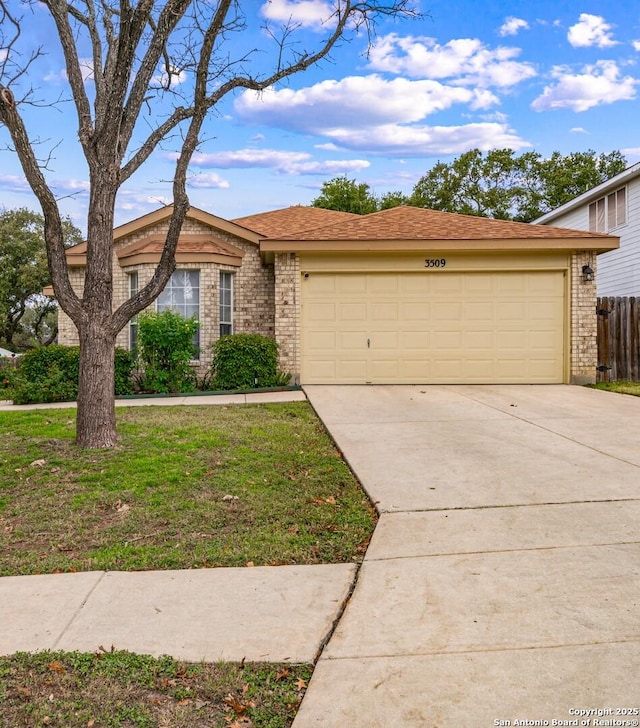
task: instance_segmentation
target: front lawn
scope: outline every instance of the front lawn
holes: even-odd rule
[[[218,664],[184,664],[167,657],[155,659],[122,651],[91,654],[82,653],[45,652],[34,655],[22,653],[0,659],[0,725],[14,728],[44,726],[63,728],[279,728],[291,725],[313,668],[309,665],[257,664],[222,663]]]
[[[216,406],[159,406],[118,408],[119,445],[111,450],[81,451],[74,444],[75,410],[0,411],[0,576],[75,571],[173,569],[227,566],[331,563],[360,561],[376,522],[375,511],[307,402],[276,404]]]
[[[599,383],[591,386],[598,389],[632,395],[636,396],[640,396],[640,382],[620,381],[612,381],[614,382]]]

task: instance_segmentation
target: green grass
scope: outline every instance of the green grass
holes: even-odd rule
[[[111,450],[83,451],[74,446],[75,411],[53,409],[0,413],[0,575],[10,575],[95,570],[143,570],[231,566],[329,563],[360,561],[376,522],[375,511],[307,402],[279,404],[216,406],[118,408],[119,444]]]
[[[592,385],[593,388],[625,394],[640,396],[640,382],[618,381],[613,381],[615,382],[600,383]]]
[[[289,665],[258,663],[184,664],[165,656],[159,659],[117,651],[96,654],[53,652],[30,654],[22,653],[0,658],[0,725],[12,728],[51,726],[62,728],[229,728],[282,728],[290,726],[312,671],[312,665]]]

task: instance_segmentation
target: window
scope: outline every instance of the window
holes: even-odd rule
[[[129,350],[135,354],[137,349],[138,315],[137,314],[129,321]],[[138,272],[136,271],[128,274],[128,282],[129,298],[138,293]]]
[[[626,187],[623,187],[608,195],[597,200],[589,205],[589,232],[606,232],[622,225],[626,224]]]
[[[220,272],[220,284],[219,288],[220,300],[220,312],[219,316],[220,322],[220,336],[233,333],[233,274],[226,272]]]
[[[199,320],[200,299],[199,270],[175,270],[156,302],[158,312],[170,309],[186,318],[194,317]],[[199,330],[194,336],[194,344],[196,351],[193,359],[199,359],[199,347],[200,343]]]

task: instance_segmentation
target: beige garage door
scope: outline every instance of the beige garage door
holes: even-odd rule
[[[428,273],[311,273],[302,280],[302,383],[562,383],[564,370],[564,275],[562,271],[526,272],[439,272]]]

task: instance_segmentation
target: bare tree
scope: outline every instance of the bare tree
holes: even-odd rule
[[[370,41],[377,19],[417,16],[410,0],[330,0],[331,14],[311,49],[298,44],[300,26],[292,20],[277,29],[266,24],[264,28],[272,43],[269,55],[250,48],[238,51],[230,36],[238,39],[257,3],[239,0],[117,0],[44,0],[36,5],[53,19],[64,58],[69,88],[77,116],[79,143],[89,168],[89,194],[85,282],[82,297],[74,292],[68,276],[58,202],[45,177],[48,161],[37,158],[22,109],[37,100],[27,72],[47,48],[26,48],[22,32],[28,23],[17,9],[30,7],[15,0],[0,0],[0,120],[7,128],[28,183],[38,199],[44,215],[48,262],[56,299],[78,328],[80,344],[80,369],[76,437],[80,447],[111,447],[117,442],[113,394],[115,336],[134,315],[149,305],[160,294],[174,269],[176,247],[189,204],[186,188],[188,165],[201,140],[204,119],[224,97],[238,90],[262,91],[326,58],[336,44],[352,33],[363,32]],[[118,190],[168,138],[177,143],[173,188],[173,210],[161,259],[149,283],[114,311],[112,261],[114,213]],[[136,143],[146,109],[152,110],[151,124],[142,139]],[[91,48],[90,69],[82,58],[83,48]],[[188,83],[175,83],[186,76]]]

